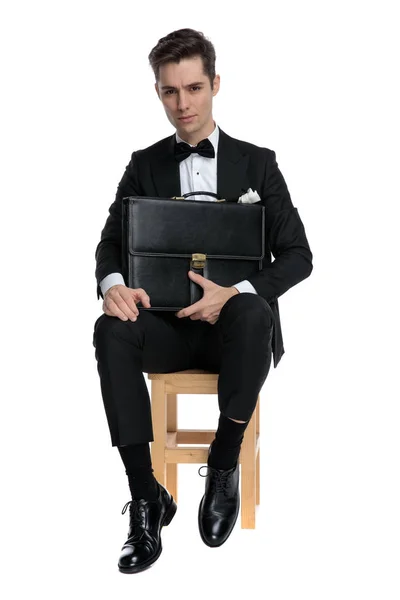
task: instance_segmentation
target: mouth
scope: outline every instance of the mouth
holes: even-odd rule
[[[190,116],[185,117],[181,117],[178,119],[184,122],[192,120],[195,116],[196,115],[192,115]]]

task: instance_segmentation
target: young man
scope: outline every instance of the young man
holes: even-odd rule
[[[201,368],[219,373],[219,420],[215,438],[210,447],[204,497],[200,501],[198,522],[201,539],[210,547],[220,547],[228,538],[236,522],[239,509],[239,454],[244,432],[255,408],[258,395],[269,371],[273,353],[275,368],[284,352],[277,298],[293,286],[309,276],[312,270],[312,256],[302,222],[293,204],[273,151],[230,137],[217,126],[212,115],[213,97],[219,92],[220,76],[215,74],[215,49],[202,33],[189,29],[181,29],[161,38],[148,57],[156,78],[155,89],[175,133],[145,149],[134,151],[120,183],[96,251],[97,295],[103,297],[103,314],[97,319],[93,337],[104,405],[110,430],[112,446],[117,446],[127,473],[132,497],[123,510],[130,506],[130,528],[117,565],[122,572],[138,572],[153,564],[162,551],[160,529],[172,520],[177,505],[168,492],[153,476],[149,442],[153,441],[150,399],[143,373]],[[196,274],[189,274],[205,290],[202,300],[177,312],[138,311],[137,302],[151,308],[151,300],[145,290],[126,288],[127,274],[121,256],[121,209],[123,196],[133,195],[165,197],[180,196],[190,191],[203,190],[215,192],[221,197],[238,198],[250,189],[258,194],[266,210],[266,242],[275,259],[272,263],[270,253],[265,258],[262,271],[230,287],[223,287]],[[214,201],[212,196],[197,195],[190,199]]]

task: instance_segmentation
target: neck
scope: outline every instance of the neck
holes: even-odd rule
[[[189,144],[194,146],[198,144],[202,140],[206,138],[213,133],[214,129],[215,129],[216,125],[212,117],[211,116],[211,121],[205,126],[200,130],[192,132],[181,132],[177,130],[179,137]]]

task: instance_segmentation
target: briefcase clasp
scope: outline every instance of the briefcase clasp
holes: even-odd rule
[[[204,269],[206,260],[206,254],[198,253],[193,253],[192,256],[191,267],[198,269]]]

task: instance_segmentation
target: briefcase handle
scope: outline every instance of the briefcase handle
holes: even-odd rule
[[[209,195],[214,197],[217,198],[216,202],[237,202],[237,199],[231,200],[221,199],[216,193],[207,191],[193,191],[195,192],[191,192],[187,193],[180,197],[175,196],[170,199],[182,200],[190,196],[195,195]]]

